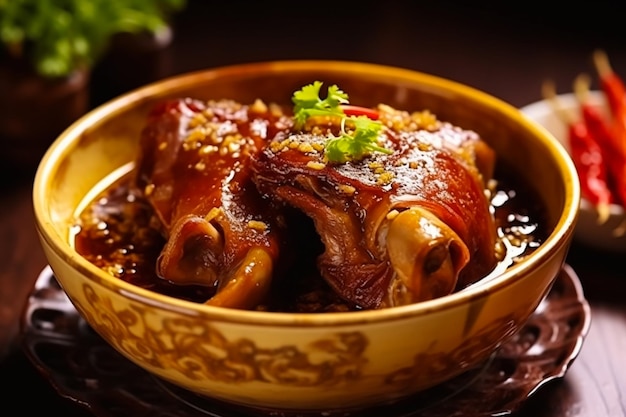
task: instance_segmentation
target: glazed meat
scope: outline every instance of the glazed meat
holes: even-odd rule
[[[238,308],[255,308],[266,295],[276,271],[276,265],[282,242],[280,215],[270,201],[261,198],[250,178],[249,158],[261,149],[267,140],[290,127],[291,120],[258,101],[249,107],[230,101],[205,102],[189,99],[179,99],[165,102],[157,106],[150,116],[141,138],[136,183],[153,207],[166,243],[157,261],[156,270],[159,277],[181,285],[196,284],[215,288],[215,295],[208,300],[207,304]]]
[[[252,156],[253,181],[268,200],[277,201],[300,210],[312,219],[325,250],[318,258],[319,272],[337,294],[357,308],[370,309],[404,305],[443,296],[477,281],[493,269],[497,262],[496,249],[496,229],[486,193],[486,181],[491,178],[495,161],[493,151],[474,133],[440,121],[427,112],[411,114],[380,105],[377,110],[384,128],[379,136],[379,144],[394,153],[373,153],[362,160],[331,164],[324,156],[324,147],[330,134],[336,137],[340,128],[336,120],[324,119],[309,123],[300,130],[280,134],[261,152]]]

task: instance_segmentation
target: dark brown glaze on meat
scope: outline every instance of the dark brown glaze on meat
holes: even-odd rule
[[[336,121],[324,120],[308,124],[303,131],[279,136],[261,152],[252,156],[253,179],[262,193],[270,199],[281,201],[300,210],[312,218],[325,249],[317,261],[321,275],[341,297],[359,308],[368,309],[402,305],[443,296],[478,280],[490,272],[496,264],[496,229],[485,189],[494,167],[494,153],[475,133],[441,122],[426,112],[411,114],[379,105],[380,119],[386,126],[378,144],[394,151],[391,155],[376,153],[362,160],[338,164],[328,163],[324,157],[323,148],[329,134],[337,134]]]
[[[266,295],[273,277],[282,242],[280,214],[271,202],[262,198],[251,181],[249,159],[263,148],[267,140],[290,128],[291,120],[275,107],[269,107],[259,101],[249,106],[229,101],[216,101],[206,102],[188,99],[166,101],[155,108],[149,117],[141,139],[136,183],[153,207],[159,220],[166,243],[157,261],[157,275],[176,284],[190,284],[214,287],[217,294],[207,300],[208,304],[239,308],[254,308]]]

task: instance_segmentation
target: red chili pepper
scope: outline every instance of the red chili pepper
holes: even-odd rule
[[[613,199],[611,192],[607,184],[607,174],[603,160],[602,150],[591,136],[589,131],[584,123],[580,122],[569,123],[569,142],[571,155],[578,173],[579,178],[581,185],[581,190],[586,199],[594,205],[598,211],[598,222],[602,223],[607,220],[609,213],[609,207]]]
[[[347,116],[365,116],[373,120],[379,120],[379,112],[376,110],[360,106],[352,105],[341,105],[342,109]]]
[[[605,52],[601,50],[596,50],[593,55],[594,64],[598,73],[601,87],[606,96],[609,107],[614,116],[622,118],[626,115],[626,87],[623,81],[613,70]]]
[[[574,90],[579,102],[583,120],[586,125],[590,135],[600,147],[604,160],[607,166],[607,181],[617,202],[621,202],[626,201],[626,148],[620,143],[619,139],[603,114],[592,104],[588,100],[588,95],[591,81],[587,75],[583,74],[577,77],[574,83]]]
[[[610,215],[610,205],[614,200],[608,182],[608,175],[602,149],[596,141],[584,121],[573,119],[571,115],[562,109],[556,98],[556,93],[553,85],[549,83],[543,83],[543,95],[552,105],[557,114],[567,126],[568,140],[570,151],[570,155],[575,165],[581,186],[582,195],[595,206],[598,213],[598,223],[604,223]]]
[[[622,206],[626,207],[626,88],[623,81],[612,69],[609,63],[608,59],[603,51],[596,51],[594,54],[594,61],[600,80],[601,87],[607,99],[612,118],[611,131],[612,129],[612,151],[615,155],[611,159],[611,164],[614,165],[611,171],[615,182],[616,192],[619,202]]]

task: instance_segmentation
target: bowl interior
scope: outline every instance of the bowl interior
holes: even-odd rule
[[[536,191],[546,206],[546,226],[552,233],[539,253],[550,251],[551,245],[566,238],[575,219],[579,196],[578,184],[573,166],[564,149],[544,130],[524,117],[520,111],[497,99],[469,87],[429,75],[403,69],[361,63],[326,61],[297,61],[259,63],[212,69],[170,78],[133,91],[94,110],[79,120],[61,135],[44,156],[37,173],[34,189],[34,205],[39,226],[44,236],[57,251],[69,254],[68,258],[93,274],[104,275],[71,251],[69,243],[76,211],[88,200],[86,196],[112,172],[132,162],[138,148],[138,139],[147,114],[155,102],[167,97],[189,96],[200,99],[214,99],[227,98],[250,103],[257,98],[289,105],[292,92],[316,80],[324,81],[325,85],[336,84],[349,94],[351,103],[367,106],[385,103],[400,109],[413,110],[428,109],[442,119],[479,133],[496,151],[500,161],[512,170]]]

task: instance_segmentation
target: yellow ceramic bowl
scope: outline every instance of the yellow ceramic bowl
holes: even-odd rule
[[[102,105],[73,124],[56,140],[42,160],[34,184],[34,210],[44,252],[60,284],[87,322],[121,354],[160,378],[198,394],[248,406],[308,410],[323,410],[364,407],[402,398],[446,380],[482,363],[527,320],[549,289],[562,266],[571,241],[580,201],[580,191],[574,168],[564,149],[548,132],[525,118],[519,110],[487,94],[460,84],[410,70],[353,62],[302,61],[257,63],[207,70],[167,79],[139,89]],[[416,110],[429,109],[441,118],[479,132],[495,149],[498,155],[533,187],[544,202],[549,235],[541,247],[521,263],[496,278],[452,295],[413,305],[382,310],[345,313],[296,314],[243,311],[195,304],[141,289],[108,275],[74,252],[69,238],[77,209],[98,181],[134,159],[145,115],[155,101],[164,97],[231,98],[247,103],[259,97],[287,105],[293,91],[315,80],[334,82],[350,94],[351,102],[369,106],[384,102],[401,109]]]

